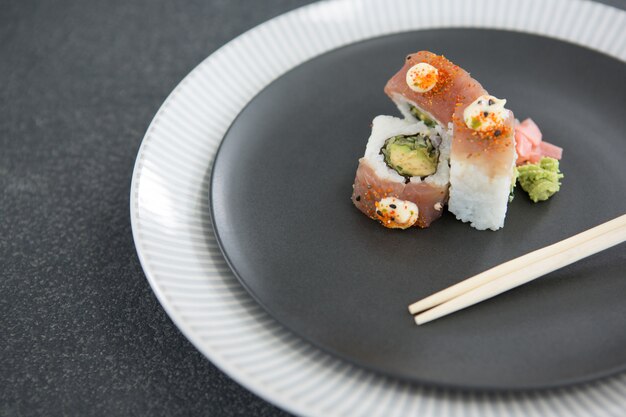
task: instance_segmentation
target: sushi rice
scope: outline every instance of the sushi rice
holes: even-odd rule
[[[354,183],[352,200],[356,207],[369,217],[380,222],[387,228],[405,228],[413,226],[428,227],[430,223],[440,217],[447,201],[450,171],[449,161],[450,149],[450,137],[447,131],[438,126],[429,127],[422,122],[381,115],[373,119],[371,135],[368,140],[364,156],[360,159]],[[425,177],[400,175],[395,169],[389,166],[382,151],[388,139],[400,136],[408,137],[417,135],[426,136],[438,153],[438,158],[435,172]],[[401,210],[399,204],[412,207],[418,216],[409,216],[412,222],[406,223],[397,222],[402,216],[397,216]],[[399,208],[392,207],[396,212],[388,215],[389,198],[394,199],[392,203]]]

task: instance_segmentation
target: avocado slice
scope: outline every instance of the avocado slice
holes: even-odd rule
[[[409,105],[409,109],[410,113],[429,127],[434,127],[437,123],[432,119],[427,116],[416,107],[410,104]]]
[[[385,145],[381,148],[381,152],[387,165],[401,175],[408,177],[418,176],[422,177],[430,175],[436,172],[439,155],[438,149],[433,146],[431,140],[422,134],[411,136],[406,136],[402,135],[391,137],[385,141]]]

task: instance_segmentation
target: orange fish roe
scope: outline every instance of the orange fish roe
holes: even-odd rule
[[[380,201],[376,201],[375,204],[376,209],[375,214],[376,212],[376,218],[384,225],[388,227],[391,226],[392,222],[393,222],[395,226],[395,219],[396,211],[392,209],[393,210],[388,210],[387,208],[381,207]]]
[[[438,70],[437,82],[433,88],[423,95],[428,98],[429,103],[432,103],[433,99],[444,94],[450,90],[453,78],[459,70],[459,67],[453,64],[442,55],[435,55],[426,60],[426,62],[434,67]]]
[[[380,201],[375,201],[375,215],[374,219],[379,221],[383,225],[388,228],[405,228],[413,226],[417,220],[417,213],[409,207],[409,204],[414,205],[414,203],[408,203],[405,201],[392,198],[393,203],[388,205],[384,204]],[[397,220],[403,216],[399,214],[398,209],[403,209],[406,211],[410,211],[411,216],[407,222],[400,222]],[[416,217],[411,220],[414,215]]]
[[[487,117],[492,117],[494,125],[486,129],[478,131],[479,130],[471,130],[471,136],[467,140],[472,143],[478,140],[482,146],[486,147],[485,150],[505,146],[510,146],[510,135],[512,132],[511,128],[505,124],[505,121],[497,120],[491,114]],[[455,115],[453,118],[454,128],[464,130],[468,129],[464,121],[460,119]]]
[[[406,79],[409,86],[417,87],[417,89],[411,88],[415,91],[422,93],[426,92],[434,87],[438,80],[438,70],[432,65],[425,63],[419,63],[411,67],[407,72]]]
[[[424,95],[432,105],[433,98],[434,98],[445,93],[449,89],[450,85],[450,76],[448,72],[443,69],[439,69],[439,78],[437,82],[433,88],[424,94]]]

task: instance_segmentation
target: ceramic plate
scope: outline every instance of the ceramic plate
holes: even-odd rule
[[[620,415],[626,405],[626,374],[574,387],[522,394],[461,392],[456,390],[441,390],[372,372],[329,354],[298,337],[268,315],[236,280],[220,253],[211,225],[208,200],[210,171],[217,148],[229,126],[247,103],[273,80],[299,65],[325,52],[361,41],[395,33],[425,29],[475,26],[485,28],[523,31],[573,42],[622,60],[626,59],[626,35],[621,29],[626,22],[623,11],[590,2],[564,1],[442,1],[425,8],[421,2],[338,1],[315,4],[283,15],[244,34],[210,56],[184,79],[162,106],[147,132],[137,159],[131,193],[131,217],[137,249],[148,280],[166,310],[181,330],[205,355],[237,381],[264,398],[296,414],[317,416],[482,415]],[[253,78],[245,76],[247,69],[240,64],[242,55],[254,59],[256,72]],[[366,228],[369,221],[356,217]],[[363,152],[360,142],[353,152]],[[359,141],[365,140],[359,132]]]
[[[228,130],[215,160],[211,193],[213,218],[218,240],[236,276],[279,322],[318,346],[356,364],[403,379],[466,388],[539,388],[582,381],[626,368],[626,314],[623,245],[549,275],[525,287],[426,326],[416,327],[405,307],[413,301],[498,264],[573,235],[626,212],[626,194],[618,192],[626,176],[626,119],[621,117],[626,106],[625,66],[622,62],[585,48],[542,37],[504,31],[469,29],[443,29],[403,33],[353,44],[311,60],[279,78],[251,101]],[[389,231],[362,215],[349,200],[358,159],[363,154],[373,115],[399,113],[381,89],[402,64],[407,54],[424,48],[444,55],[472,73],[494,95],[505,98],[519,117],[532,116],[548,139],[566,148],[561,167],[566,176],[561,192],[547,202],[535,205],[520,189],[509,208],[505,228],[496,232],[474,230],[447,213],[428,230]],[[539,64],[531,68],[519,64],[519,56]]]

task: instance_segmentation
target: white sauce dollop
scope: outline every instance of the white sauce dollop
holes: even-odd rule
[[[496,129],[503,124],[507,116],[507,110],[503,107],[506,103],[506,99],[499,99],[494,96],[488,95],[482,95],[469,105],[465,109],[463,114],[465,123],[468,128],[479,131],[487,131],[492,129]]]
[[[436,84],[438,80],[438,70],[433,66],[427,63],[422,62],[411,67],[406,74],[406,83],[412,90],[420,93],[424,93],[431,90]]]
[[[399,199],[392,197],[386,197],[375,203],[378,212],[382,213],[381,217],[379,213],[379,218],[387,225],[394,223],[396,223],[398,227],[406,228],[412,226],[417,220],[419,211],[417,205],[412,202]]]

